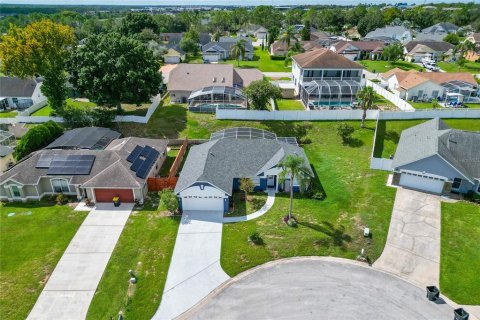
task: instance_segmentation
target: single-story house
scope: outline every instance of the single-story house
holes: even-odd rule
[[[409,42],[413,39],[412,32],[408,29],[403,26],[387,26],[382,28],[378,28],[368,33],[365,37],[365,39],[372,40],[378,40],[386,42],[386,43],[398,41],[404,44]]]
[[[451,33],[456,33],[458,29],[456,25],[446,22],[442,22],[423,29],[415,35],[415,39],[419,41],[423,41],[427,40],[434,41],[442,41],[445,37],[447,35]]]
[[[258,25],[252,24],[248,24],[243,28],[238,31],[236,35],[245,37],[249,36],[253,36],[259,40],[266,40],[267,38],[268,31],[265,27]]]
[[[441,61],[443,57],[449,50],[453,49],[453,45],[447,42],[443,41],[416,41],[411,41],[404,46],[405,60],[409,62],[421,62],[425,58],[429,58],[437,61]]]
[[[296,180],[292,183],[288,180],[281,182],[278,176],[283,170],[278,166],[287,155],[295,154],[304,158],[310,175],[313,176],[308,160],[302,148],[297,145],[295,138],[279,138],[273,133],[263,130],[248,128],[230,128],[212,134],[210,141],[202,144],[191,147],[175,188],[175,192],[178,198],[180,206],[183,211],[219,211],[228,212],[232,202],[233,193],[239,190],[240,179],[245,177],[253,180],[256,191],[263,191],[269,188],[279,191],[301,190],[299,184]]]
[[[186,56],[186,54],[180,47],[180,45],[176,44],[167,49],[167,52],[163,55],[164,61],[165,63],[170,64],[177,64],[185,60]]]
[[[467,131],[452,129],[439,118],[435,118],[413,127],[403,130],[393,160],[393,184],[439,194],[447,194],[451,192],[463,194],[471,191],[480,193],[480,138],[480,131]]]
[[[465,55],[465,58],[470,61],[480,61],[480,33],[472,33],[471,35],[467,37],[465,41],[469,41],[475,44],[476,45],[476,49],[472,51],[468,51]]]
[[[114,140],[118,139],[122,135],[118,132],[108,128],[98,127],[82,127],[66,131],[61,136],[45,147],[45,149],[63,149],[76,150],[80,149],[97,150],[103,150]]]
[[[257,69],[236,69],[230,64],[180,64],[170,72],[167,88],[170,94],[170,98],[172,102],[181,103],[186,103],[193,92],[209,87],[220,87],[240,88],[247,87],[251,82],[263,79],[263,74]]]
[[[184,34],[183,32],[179,33],[161,33],[160,36],[160,40],[171,45],[179,44]]]
[[[230,58],[231,47],[236,43],[241,40],[245,40],[245,57],[242,57],[242,60],[252,60],[254,55],[254,50],[251,39],[250,37],[221,37],[218,42],[210,42],[202,46],[202,56],[204,61],[215,62],[226,60]]]
[[[11,132],[7,131],[0,130],[0,173],[4,172],[14,164],[14,159],[13,154],[16,143],[15,136]]]
[[[394,68],[381,75],[381,79],[388,87],[388,89],[401,98],[406,100],[423,101],[428,101],[435,99],[442,101],[446,100],[450,95],[454,94],[457,99],[461,96],[461,101],[457,100],[457,102],[476,102],[478,99],[477,95],[478,85],[472,74],[464,72],[447,73],[439,72],[421,72],[413,70],[406,71],[398,68]]]
[[[289,48],[288,48],[286,43],[280,40],[277,40],[271,44],[269,50],[269,54],[272,56],[280,57],[284,57],[288,54]],[[309,51],[321,48],[324,48],[324,46],[320,41],[322,40],[311,40],[309,41],[298,41],[303,51]]]
[[[0,111],[3,111],[11,109],[25,109],[37,103],[46,99],[46,98],[41,91],[42,80],[40,78],[34,79],[23,79],[16,77],[0,77]]]
[[[161,140],[130,137],[112,141],[105,150],[67,150],[43,149],[33,153],[26,159],[18,163],[0,176],[0,200],[7,201],[19,201],[38,200],[47,195],[63,194],[77,197],[78,200],[87,198],[95,202],[111,202],[114,197],[119,197],[121,202],[144,201],[147,193],[147,178],[156,176],[166,157],[167,140]]]
[[[339,54],[347,58],[352,61],[355,61],[363,59],[367,59],[375,60],[380,59],[385,45],[384,41],[340,41],[330,46],[330,50]]]

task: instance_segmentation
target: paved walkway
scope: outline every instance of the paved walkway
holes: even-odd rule
[[[273,189],[268,189],[267,194],[268,192],[268,196],[265,205],[257,211],[253,213],[244,216],[232,217],[224,217],[223,220],[224,223],[228,223],[241,222],[248,221],[259,217],[266,213],[273,206],[275,199],[275,190]]]
[[[222,231],[223,212],[190,211],[183,213],[169,269],[161,303],[153,319],[172,319],[178,316],[193,306],[224,282],[230,278],[220,266],[220,255]]]
[[[86,316],[90,303],[115,246],[133,208],[133,204],[122,204],[118,209],[111,204],[97,204],[97,207],[90,212],[77,232],[58,263],[29,315],[27,319],[83,320]]]
[[[293,76],[291,72],[262,72],[265,77],[276,78],[284,78],[286,77],[293,78]]]
[[[398,188],[396,195],[389,231],[385,248],[380,258],[374,263],[374,267],[397,275],[420,286],[434,285],[439,286],[440,240],[441,209],[439,196],[402,188]]]
[[[189,312],[183,315],[180,319],[331,319],[356,320],[360,319],[385,320],[405,320],[409,319],[424,320],[453,320],[453,308],[446,304],[437,304],[426,299],[424,289],[416,286],[399,278],[351,260],[329,258],[310,257],[281,260],[269,263],[245,272],[233,278]]]

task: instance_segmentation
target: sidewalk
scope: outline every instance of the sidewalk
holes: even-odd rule
[[[231,217],[224,217],[223,222],[226,223],[231,223],[248,221],[259,217],[266,213],[273,206],[275,199],[275,190],[273,189],[268,189],[268,196],[265,205],[257,211],[253,213],[249,214],[245,216]]]

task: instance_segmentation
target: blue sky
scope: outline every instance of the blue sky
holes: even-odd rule
[[[437,1],[433,0],[424,1],[386,0],[369,0],[364,1],[344,0],[340,2],[337,0],[175,0],[102,0],[22,0],[2,0],[0,3],[33,4],[54,4],[77,5],[90,5],[94,4],[103,5],[179,5],[183,4],[188,5],[210,5],[214,4],[227,5],[258,5],[262,4],[285,5],[312,4],[343,4],[348,5],[360,3],[370,3],[374,4],[403,2],[420,4],[424,3],[439,2],[471,2],[471,0],[456,0],[458,1],[441,0]]]

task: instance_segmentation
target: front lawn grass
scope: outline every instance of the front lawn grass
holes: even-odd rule
[[[421,68],[419,65],[412,63],[404,61],[399,61],[392,63],[382,60],[362,60],[358,62],[363,65],[368,71],[375,73],[383,73],[394,68],[399,68],[403,70],[412,70],[410,69],[420,70]]]
[[[88,310],[87,319],[117,319],[119,311],[122,311],[125,319],[151,319],[160,303],[173,250],[180,219],[179,217],[172,217],[162,216],[158,208],[158,198],[157,194],[151,194],[153,200],[147,201],[142,210],[132,212],[111,257]],[[138,281],[135,285],[129,283],[130,276],[128,271],[132,269]]]
[[[0,118],[15,118],[17,115],[17,111],[15,110],[12,110],[8,111],[4,111],[0,112]]]
[[[0,206],[0,249],[1,255],[0,268],[0,314],[2,319],[25,319],[34,305],[45,284],[74,235],[86,216],[88,212],[76,212],[67,205],[61,206],[41,202],[39,203],[17,203]]]
[[[229,212],[224,214],[225,217],[244,216],[251,214],[257,211],[262,208],[265,204],[267,199],[267,193],[263,192],[257,192],[248,194],[248,201],[247,201],[243,192],[238,192],[233,194],[233,209]]]
[[[474,74],[479,74],[480,72],[480,63],[467,61],[463,67],[459,67],[457,63],[451,62],[438,62],[437,64],[439,68],[447,72],[468,72]]]
[[[475,305],[480,305],[480,283],[479,279],[480,261],[480,252],[479,248],[480,238],[480,206],[469,202],[448,203],[442,202],[441,249],[440,278],[440,291],[458,304]]]
[[[240,61],[240,68],[256,68],[263,72],[287,72],[291,71],[291,66],[285,66],[284,60],[275,60],[271,58],[266,48],[262,52],[261,47],[255,47],[254,50],[254,55],[253,60],[249,61],[250,60]],[[238,67],[238,62],[235,60],[228,60],[221,63],[228,63],[234,65],[234,67]]]
[[[290,99],[277,99],[276,102],[277,109],[281,111],[289,111],[287,110],[294,111],[303,111],[306,109],[303,105],[300,100]]]

